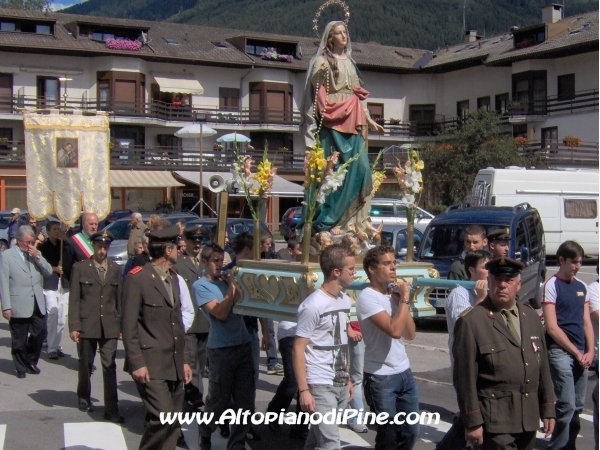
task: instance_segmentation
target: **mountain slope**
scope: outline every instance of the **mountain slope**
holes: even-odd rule
[[[322,0],[96,0],[89,0],[60,12],[152,20],[162,20],[184,23],[307,36],[314,35],[312,31],[312,19]],[[463,0],[346,0],[351,12],[350,33],[353,41],[362,42],[373,41],[388,45],[427,49],[459,43],[462,39]],[[512,26],[527,26],[541,22],[541,7],[547,4],[549,0],[466,0],[466,26],[488,36],[505,32]],[[599,9],[597,0],[570,0],[567,4],[566,16]],[[328,20],[341,17],[343,13],[339,7],[334,6],[325,10],[320,19],[321,29]]]

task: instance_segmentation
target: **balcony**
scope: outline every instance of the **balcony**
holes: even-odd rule
[[[583,142],[577,147],[573,147],[567,146],[564,142],[552,141],[528,141],[523,147],[522,154],[530,154],[541,153],[545,155],[548,163],[551,167],[556,166],[581,167],[592,167],[597,168],[600,162],[599,153],[599,144],[592,142]]]
[[[598,99],[599,95],[598,88],[593,90],[581,91],[574,94],[572,98],[567,99],[556,96],[551,96],[538,100],[523,101],[513,100],[508,103],[507,116],[526,116],[531,115],[540,116],[544,116],[562,114],[570,114],[576,112],[580,112],[598,110],[599,103]]]
[[[218,124],[241,125],[280,125],[298,127],[300,120],[300,112],[269,109],[255,109],[243,108],[235,110],[196,106],[174,106],[169,103],[155,101],[149,102],[131,102],[114,100],[105,101],[68,98],[54,99],[45,99],[32,96],[0,96],[0,114],[18,114],[20,108],[54,108],[81,109],[85,111],[108,111],[113,118],[120,118],[183,122],[193,122],[198,121]]]

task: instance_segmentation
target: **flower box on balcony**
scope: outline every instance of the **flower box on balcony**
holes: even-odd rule
[[[570,136],[565,136],[564,140],[564,144],[568,147],[573,148],[579,147],[581,144],[581,139],[576,137]]]
[[[107,48],[114,50],[140,51],[142,44],[139,40],[119,39],[112,39],[108,38],[105,42]]]

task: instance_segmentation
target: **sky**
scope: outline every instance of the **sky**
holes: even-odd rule
[[[78,3],[81,3],[86,0],[53,0],[52,3],[52,10],[57,11],[64,8],[71,6]]]

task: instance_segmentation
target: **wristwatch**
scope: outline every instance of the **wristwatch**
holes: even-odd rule
[[[398,301],[400,302],[398,303],[403,303],[408,305],[411,303],[409,302],[411,301],[402,299]]]

